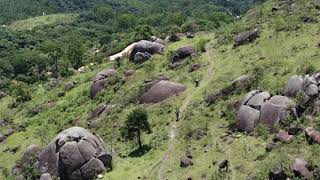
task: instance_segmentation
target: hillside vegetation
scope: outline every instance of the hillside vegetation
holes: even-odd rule
[[[97,45],[88,45],[91,39],[98,41],[97,37],[84,36],[87,38],[83,46],[92,50],[84,52],[83,65],[92,62],[90,58],[99,59],[97,65],[88,65],[88,70],[83,73],[76,72],[63,77],[38,80],[32,80],[32,68],[26,72],[20,69],[25,65],[19,64],[27,54],[30,58],[25,64],[53,58],[37,46],[42,46],[42,40],[34,39],[40,33],[51,41],[61,41],[67,44],[70,49],[83,49],[69,44],[70,40],[59,37],[56,33],[61,31],[69,35],[62,27],[75,28],[79,36],[72,38],[76,43],[77,37],[82,37],[79,26],[87,23],[86,19],[74,20],[78,25],[68,22],[58,25],[54,23],[29,32],[30,43],[24,46],[19,43],[19,38],[10,41],[20,46],[20,50],[12,49],[7,52],[20,52],[15,55],[15,75],[8,71],[7,83],[0,87],[11,93],[0,100],[0,117],[10,122],[0,128],[0,133],[7,134],[10,129],[15,130],[0,145],[0,164],[1,168],[0,179],[13,178],[12,169],[21,158],[26,147],[32,144],[37,144],[44,148],[60,132],[70,127],[77,126],[87,128],[91,112],[102,104],[113,106],[108,112],[93,120],[98,124],[90,130],[101,136],[113,157],[113,171],[103,173],[103,179],[228,179],[269,179],[269,173],[275,168],[281,168],[285,174],[294,179],[300,179],[293,171],[293,163],[296,158],[301,158],[307,161],[310,170],[316,170],[320,165],[320,144],[309,144],[304,133],[300,132],[288,143],[279,143],[270,153],[265,147],[272,142],[277,132],[287,127],[280,125],[273,131],[263,126],[257,126],[253,133],[245,133],[237,130],[237,107],[246,94],[253,90],[267,91],[274,95],[283,95],[288,79],[294,75],[312,74],[320,69],[319,26],[319,11],[316,6],[308,7],[305,1],[284,1],[270,0],[250,10],[241,20],[223,25],[213,32],[207,31],[198,32],[192,39],[183,36],[180,41],[168,43],[163,54],[155,55],[148,61],[141,63],[134,63],[125,58],[118,61],[109,61],[93,52]],[[148,83],[163,76],[171,81],[182,84],[187,88],[183,93],[156,104],[140,104],[141,93]],[[130,113],[138,107],[145,109],[148,115],[151,132],[142,133],[143,152],[140,152],[136,141],[127,141],[123,138],[122,130]],[[106,88],[94,100],[89,97],[92,80],[96,74],[105,69],[116,69],[119,75],[114,83]],[[314,107],[310,106],[297,120],[288,120],[288,126],[297,125],[302,128],[313,127],[320,132],[319,115],[312,114]],[[169,66],[172,55],[177,49],[187,45],[195,46],[198,55],[188,59],[175,69]],[[237,89],[211,101],[207,101],[209,97],[229,86],[231,82],[244,74],[253,77],[250,87]],[[235,46],[235,35],[258,28],[259,35],[254,41]],[[31,166],[23,170],[24,177],[39,176]],[[183,168],[180,163],[187,156],[192,156],[193,165]],[[227,159],[230,167],[227,172],[219,170],[219,164]],[[12,36],[25,37],[17,31],[9,32],[6,28],[7,38]],[[180,122],[176,122],[175,112],[179,108],[181,112]],[[200,69],[193,71],[189,70],[196,64],[201,64]],[[131,76],[124,76],[128,69],[136,72]],[[67,53],[60,57],[62,63],[68,57]],[[65,87],[71,82],[76,82],[71,89]],[[6,59],[8,55],[4,49],[1,58]],[[195,87],[195,79],[200,79],[199,87]],[[57,47],[49,44],[48,46],[58,52]],[[91,27],[99,29],[107,24]],[[299,96],[292,101],[300,103]],[[52,33],[50,28],[61,30]],[[125,31],[119,34],[126,36],[128,32]],[[25,77],[17,76],[25,72]],[[101,29],[94,33],[102,33]],[[119,35],[117,31],[112,37]],[[28,50],[21,48],[27,46]]]

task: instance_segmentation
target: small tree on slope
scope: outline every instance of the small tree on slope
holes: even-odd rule
[[[138,145],[141,152],[143,151],[142,147],[141,136],[142,132],[146,132],[148,133],[151,131],[150,126],[148,120],[148,115],[145,109],[141,108],[136,108],[138,109],[134,109],[127,117],[125,122],[125,126],[123,128],[122,134],[124,138],[128,140],[132,140],[135,138],[137,138]]]

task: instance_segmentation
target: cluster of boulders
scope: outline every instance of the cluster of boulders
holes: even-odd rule
[[[118,76],[118,72],[116,70],[112,69],[106,69],[98,73],[97,74],[94,78],[91,87],[90,92],[90,96],[92,99],[96,98],[96,97],[100,91],[101,92],[104,89],[109,85],[111,85],[115,82],[114,81],[113,77],[114,78]]]
[[[157,39],[156,38],[154,42],[143,40],[136,43],[133,46],[129,56],[129,60],[136,63],[140,63],[144,62],[148,60],[152,57],[153,54],[161,54],[164,52],[165,48],[165,44],[161,44],[165,42],[160,41],[162,40]]]
[[[79,127],[73,127],[63,131],[55,137],[43,152],[37,145],[31,145],[26,149],[21,161],[21,167],[27,164],[36,169],[42,174],[41,179],[50,179],[51,177],[59,177],[60,179],[71,180],[83,180],[92,179],[104,171],[112,168],[112,156],[106,152],[103,140],[97,135],[93,134],[87,130]]]
[[[293,76],[289,79],[284,92],[285,96],[272,96],[267,92],[257,91],[253,91],[248,94],[244,99],[238,112],[237,118],[239,122],[239,129],[248,132],[252,132],[257,124],[259,122],[267,125],[272,128],[279,122],[285,121],[287,117],[291,114],[295,118],[299,116],[303,113],[305,108],[305,104],[311,101],[315,101],[314,105],[317,106],[319,104],[319,94],[320,76],[320,72],[317,72],[312,75],[299,76],[297,75]],[[291,98],[296,98],[299,94],[302,100],[301,104],[295,104]]]
[[[182,85],[183,84],[176,83],[166,80],[156,80],[147,85],[151,87],[142,95],[140,99],[141,103],[152,104],[161,102],[173,96],[178,95],[184,91],[186,90],[186,86]]]
[[[249,31],[243,32],[241,33],[236,36],[235,40],[235,44],[234,46],[236,47],[242,45],[247,44],[252,42],[259,37],[259,31],[258,29],[254,29]]]
[[[306,101],[310,100],[310,98],[313,98],[318,97],[319,93],[320,77],[320,72],[317,72],[310,76],[309,75],[301,76],[295,75],[290,78],[285,89],[285,95],[289,97],[295,97],[300,94],[301,95],[302,94],[305,98]]]
[[[271,96],[269,92],[261,91],[256,90],[249,93],[243,100],[240,107],[238,112],[237,117],[239,124],[239,129],[246,132],[252,132],[259,122],[261,123],[273,129],[274,129],[277,124],[282,121],[285,121],[292,110],[293,112],[294,102],[287,97],[283,96]]]

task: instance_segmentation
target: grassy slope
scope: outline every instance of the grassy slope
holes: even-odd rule
[[[152,179],[157,179],[158,175],[159,164],[166,151],[170,126],[174,119],[174,110],[184,104],[186,97],[192,96],[178,128],[178,136],[174,143],[174,147],[171,157],[164,167],[165,175],[172,179],[185,179],[191,176],[194,180],[205,176],[209,179],[244,179],[255,176],[262,180],[270,168],[277,164],[290,165],[295,157],[302,157],[314,163],[319,162],[320,145],[307,145],[303,135],[296,137],[292,143],[282,145],[270,153],[265,153],[265,145],[274,137],[271,133],[267,140],[260,137],[234,134],[225,138],[220,137],[227,131],[228,120],[222,115],[224,111],[231,112],[235,110],[226,108],[240,99],[246,94],[235,95],[208,107],[202,101],[205,93],[215,91],[242,74],[250,73],[254,66],[263,67],[265,71],[258,88],[275,93],[282,92],[287,79],[295,73],[302,64],[313,64],[316,68],[320,69],[319,50],[316,46],[319,40],[315,38],[319,33],[318,24],[304,24],[298,31],[284,32],[275,32],[271,21],[264,21],[261,37],[253,43],[233,49],[231,44],[224,45],[217,47],[213,34],[205,34],[201,36],[212,40],[208,45],[208,53],[203,54],[199,59],[193,60],[207,65],[199,71],[188,74],[188,66],[175,70],[168,70],[166,66],[167,62],[164,56],[156,56],[152,61],[148,63],[155,68],[151,75],[165,75],[174,81],[182,83],[188,86],[188,90],[180,96],[156,105],[146,106],[150,116],[153,133],[143,137],[145,144],[150,144],[154,147],[142,157],[131,157],[127,155],[137,147],[132,143],[125,143],[114,140],[120,135],[115,126],[123,123],[127,113],[137,105],[132,103],[123,107],[119,106],[127,101],[150,74],[146,74],[145,68],[125,62],[118,71],[122,73],[127,69],[138,69],[137,73],[128,79],[116,94],[110,89],[105,91],[95,102],[87,97],[91,78],[100,70],[114,66],[109,62],[93,68],[93,71],[83,74],[73,76],[72,79],[78,81],[80,85],[69,92],[62,98],[57,98],[57,93],[62,90],[62,85],[49,91],[42,87],[35,87],[34,99],[17,109],[8,109],[7,106],[10,102],[10,96],[0,101],[0,116],[13,118],[16,123],[28,122],[29,126],[26,132],[16,133],[8,138],[0,147],[0,152],[9,147],[20,145],[21,147],[17,154],[5,152],[0,154],[0,164],[7,168],[11,168],[22,153],[26,146],[33,143],[40,143],[40,139],[33,134],[39,126],[49,123],[47,140],[53,138],[56,133],[69,126],[77,125],[85,127],[89,112],[97,105],[102,102],[119,105],[114,112],[103,120],[99,128],[94,130],[105,139],[108,148],[113,148],[116,153],[114,160],[114,170],[105,175],[104,179],[134,179],[152,176]],[[27,112],[36,106],[50,100],[55,100],[58,104],[53,108],[33,117],[29,117]],[[180,157],[184,156],[186,149],[190,149],[193,156],[194,166],[184,169],[179,168]],[[213,162],[219,162],[228,158],[232,166],[229,173],[219,173]],[[208,128],[208,135],[200,140],[192,138],[186,138],[186,134],[192,133],[199,128]],[[194,40],[185,39],[179,42],[170,44],[168,49],[172,50],[187,44],[195,44],[199,37]],[[201,78],[201,88],[194,89],[192,82],[196,78]],[[273,3],[268,3],[264,8],[269,11]],[[319,121],[319,117],[314,117],[312,121]],[[241,23],[247,23],[244,19]]]
[[[9,26],[10,29],[18,31],[29,30],[31,30],[37,27],[41,26],[48,25],[56,23],[69,23],[73,22],[78,15],[76,14],[52,14],[50,15],[39,16],[37,17],[31,18],[24,20],[16,21]]]

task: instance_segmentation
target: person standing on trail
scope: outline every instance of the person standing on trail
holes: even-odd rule
[[[178,122],[180,119],[180,110],[178,108],[175,113],[176,115],[176,121]]]
[[[195,81],[195,87],[199,87],[200,80],[197,78]]]

